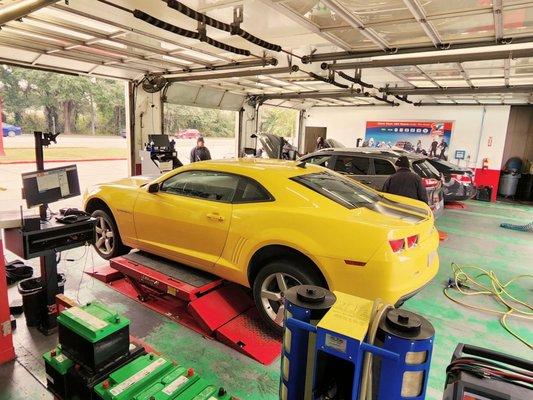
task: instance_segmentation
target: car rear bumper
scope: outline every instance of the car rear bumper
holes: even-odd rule
[[[434,278],[438,271],[439,265],[439,259],[437,251],[439,242],[438,233],[435,229],[429,238],[415,248],[407,250],[399,255],[394,255],[384,250],[378,252],[381,256],[372,258],[365,266],[347,265],[342,259],[324,258],[319,259],[320,263],[329,285],[330,289],[373,300],[379,298],[390,304],[396,304],[410,298],[418,292]]]
[[[466,185],[460,185],[457,189],[448,191],[444,196],[445,202],[462,201],[467,200],[473,198],[476,194],[477,190],[475,186],[471,184]]]

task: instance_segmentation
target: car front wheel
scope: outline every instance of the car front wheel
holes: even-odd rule
[[[284,299],[286,291],[294,286],[301,285],[310,285],[325,286],[323,278],[317,273],[315,269],[307,263],[301,263],[295,260],[289,259],[285,260],[276,260],[269,263],[262,268],[253,282],[253,295],[255,303],[263,320],[275,331],[280,332],[283,330],[284,313]]]
[[[97,253],[106,260],[126,254],[131,250],[127,247],[121,241],[117,226],[112,216],[107,213],[109,212],[102,210],[95,210],[92,214],[93,217],[97,219],[96,226],[96,240],[94,246]]]

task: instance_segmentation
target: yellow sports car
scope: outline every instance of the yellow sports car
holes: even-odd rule
[[[258,159],[241,159],[199,162],[176,169],[152,181],[139,176],[97,186],[84,193],[84,209],[98,218],[96,251],[106,259],[118,256],[136,248],[212,273],[230,281],[253,288],[254,299],[262,316],[274,327],[280,328],[283,317],[283,296],[288,287],[298,284],[314,284],[371,299],[380,298],[393,304],[401,303],[420,289],[436,275],[439,263],[437,252],[439,240],[431,210],[424,203],[402,197],[380,193],[330,170],[311,164]]]

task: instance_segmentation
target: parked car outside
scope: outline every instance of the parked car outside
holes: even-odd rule
[[[444,199],[441,174],[429,163],[428,159],[417,154],[364,147],[358,148],[344,148],[326,149],[306,155],[298,160],[323,166],[346,175],[362,183],[370,186],[376,190],[381,191],[388,177],[396,172],[394,165],[395,161],[403,154],[410,159],[411,170],[420,176],[428,194],[428,202],[436,217],[442,214],[444,207]]]
[[[3,137],[11,137],[18,136],[22,134],[22,128],[17,126],[5,123],[2,124],[2,129]]]
[[[444,202],[451,202],[468,200],[476,195],[477,190],[475,186],[474,175],[473,171],[468,168],[459,166],[448,161],[436,158],[427,159],[443,176],[444,198]]]
[[[381,194],[368,187],[320,166],[298,162],[247,158],[234,160],[213,160],[195,163],[175,169],[152,181],[145,177],[134,177],[90,188],[84,195],[84,209],[97,219],[95,250],[107,260],[136,248],[217,275],[226,280],[250,287],[260,314],[272,327],[281,330],[284,316],[284,294],[289,287],[301,284],[312,284],[370,299],[380,298],[389,303],[399,305],[431,281],[437,273],[439,263],[437,251],[439,240],[432,213],[427,205],[419,201],[389,194]]]
[[[175,137],[179,139],[197,139],[201,137],[202,136],[199,130],[195,129],[185,129],[180,131],[175,134]]]

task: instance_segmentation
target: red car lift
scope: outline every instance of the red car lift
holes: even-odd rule
[[[111,260],[109,265],[98,268],[89,274],[127,296],[140,302],[151,309],[210,338],[216,339],[261,363],[267,365],[273,362],[281,353],[281,338],[264,325],[251,298],[245,289],[239,286],[225,281],[213,275],[187,267],[165,259],[142,252],[135,252]]]

